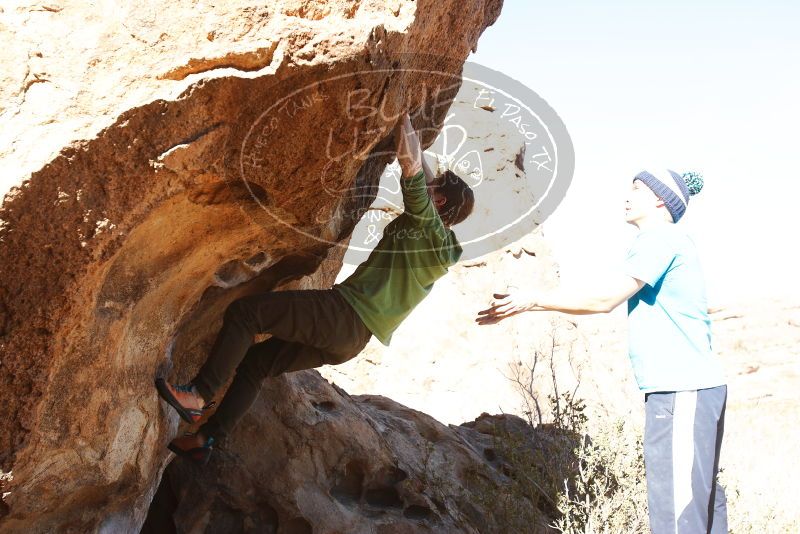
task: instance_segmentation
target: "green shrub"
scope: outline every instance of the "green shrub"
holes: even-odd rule
[[[641,432],[623,419],[612,420],[589,433],[585,402],[577,396],[577,387],[570,392],[559,393],[554,360],[559,344],[554,341],[547,354],[537,350],[526,372],[520,372],[522,363],[518,362],[512,379],[521,395],[527,418],[527,432],[498,426],[493,435],[493,445],[511,481],[492,496],[505,532],[538,532],[543,525],[563,534],[649,533],[645,473]],[[553,394],[548,395],[549,407],[544,407],[539,396],[537,365],[542,363],[548,372]],[[534,503],[534,506],[514,506],[520,503]],[[571,349],[567,357],[571,363]]]

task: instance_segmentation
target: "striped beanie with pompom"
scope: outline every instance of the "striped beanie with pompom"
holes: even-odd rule
[[[677,223],[684,214],[686,210],[690,197],[696,195],[702,190],[704,182],[703,177],[697,172],[686,172],[681,175],[671,170],[667,170],[655,172],[643,171],[634,176],[634,180],[640,180],[652,190],[664,203],[671,215],[674,223]]]

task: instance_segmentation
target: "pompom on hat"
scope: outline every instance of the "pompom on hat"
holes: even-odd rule
[[[691,196],[698,194],[703,189],[704,181],[703,176],[695,172],[686,172],[681,175],[671,170],[667,169],[655,172],[643,171],[634,176],[634,181],[638,179],[650,188],[664,203],[671,215],[674,223],[677,223],[684,214]]]

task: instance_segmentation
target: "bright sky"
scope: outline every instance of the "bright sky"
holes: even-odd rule
[[[800,1],[729,2],[615,2],[506,0],[499,20],[480,37],[478,52],[468,58],[521,81],[545,99],[563,119],[575,145],[576,173],[566,199],[544,225],[565,281],[582,276],[582,269],[596,264],[612,266],[621,259],[636,229],[623,223],[623,200],[634,173],[660,164],[682,173],[692,169],[704,174],[706,186],[693,200],[682,221],[697,243],[707,278],[710,306],[757,296],[800,296],[798,246],[800,182],[800,27]]]

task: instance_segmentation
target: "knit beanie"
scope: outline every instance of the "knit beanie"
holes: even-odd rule
[[[703,177],[699,174],[694,172],[688,172],[681,175],[671,170],[666,170],[654,172],[643,171],[634,176],[634,181],[638,179],[650,188],[664,203],[671,215],[674,223],[678,222],[685,212],[690,198],[701,191],[704,183]]]

